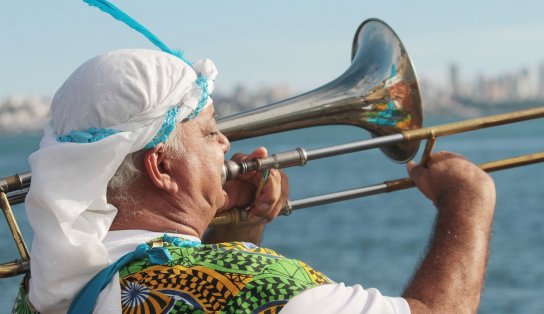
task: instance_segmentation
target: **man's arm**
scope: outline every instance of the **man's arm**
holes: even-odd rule
[[[427,253],[403,294],[413,313],[476,313],[480,302],[480,297],[484,282],[495,203],[495,188],[492,179],[475,165],[465,160],[462,156],[444,152],[433,155],[427,164],[415,166],[413,163],[408,165],[410,175],[420,190],[434,203],[438,210],[434,233]]]

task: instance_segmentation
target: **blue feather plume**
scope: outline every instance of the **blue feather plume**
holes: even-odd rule
[[[168,53],[177,57],[184,61],[186,64],[191,65],[183,56],[181,51],[173,50],[171,49],[156,36],[152,33],[145,27],[122,11],[111,3],[105,0],[82,0],[87,4],[98,8],[104,12],[109,14],[116,19],[124,23],[131,28],[135,30],[143,35],[147,38],[156,46],[164,52]]]

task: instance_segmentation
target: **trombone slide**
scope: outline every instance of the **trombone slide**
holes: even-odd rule
[[[288,201],[281,210],[280,215],[288,216],[294,210],[321,205],[362,197],[402,190],[414,187],[415,185],[411,178],[407,177],[364,187],[311,197],[293,201]],[[481,169],[487,172],[491,172],[523,166],[537,163],[544,162],[544,152],[540,152],[501,160],[484,163],[479,165]],[[240,210],[235,208],[218,214],[213,220],[212,224],[234,224],[239,222]],[[236,219],[230,220],[230,217],[236,217]]]

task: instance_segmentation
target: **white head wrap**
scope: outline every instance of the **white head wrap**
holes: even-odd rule
[[[207,80],[207,92],[211,93],[217,72],[211,60],[196,62],[191,67],[179,58],[163,52],[148,50],[120,50],[96,57],[86,62],[73,73],[55,94],[51,109],[52,117],[46,127],[39,149],[29,157],[32,173],[32,184],[26,200],[27,215],[34,232],[31,256],[31,274],[30,301],[41,313],[56,313],[65,312],[76,293],[98,272],[109,264],[107,251],[102,242],[117,212],[116,208],[108,203],[106,197],[107,184],[127,155],[142,149],[156,136],[164,122],[169,109],[179,106],[176,121],[180,121],[190,115],[202,99],[203,90],[196,81],[199,75]],[[91,143],[58,142],[57,137],[90,128],[113,130],[118,132]]]

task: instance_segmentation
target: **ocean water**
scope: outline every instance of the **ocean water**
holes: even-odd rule
[[[378,288],[383,294],[397,296],[402,292],[424,252],[431,232],[436,210],[416,189],[403,191],[373,196],[300,210],[287,217],[280,217],[268,226],[263,244],[285,255],[303,260],[336,281]],[[544,313],[544,163],[494,173],[498,196],[491,253],[484,292],[479,313]],[[290,198],[296,199],[374,184],[406,176],[404,165],[392,163],[378,149],[314,161],[303,167],[286,169],[290,179]],[[544,151],[544,121],[541,119],[439,138],[434,151],[447,150],[463,154],[472,161],[479,163],[531,153]],[[309,149],[349,142],[370,137],[367,132],[353,127],[320,127],[232,143],[232,151],[248,152],[260,145],[266,146],[271,153],[290,150],[300,146]],[[0,177],[28,171],[27,156],[38,147],[39,136],[0,136]],[[0,313],[10,311],[20,278],[0,279]],[[3,218],[0,222],[0,263],[17,258],[17,252]],[[23,205],[16,205],[14,210],[26,241],[30,244],[32,234],[25,217]],[[441,117],[425,120],[426,127],[454,119]]]

